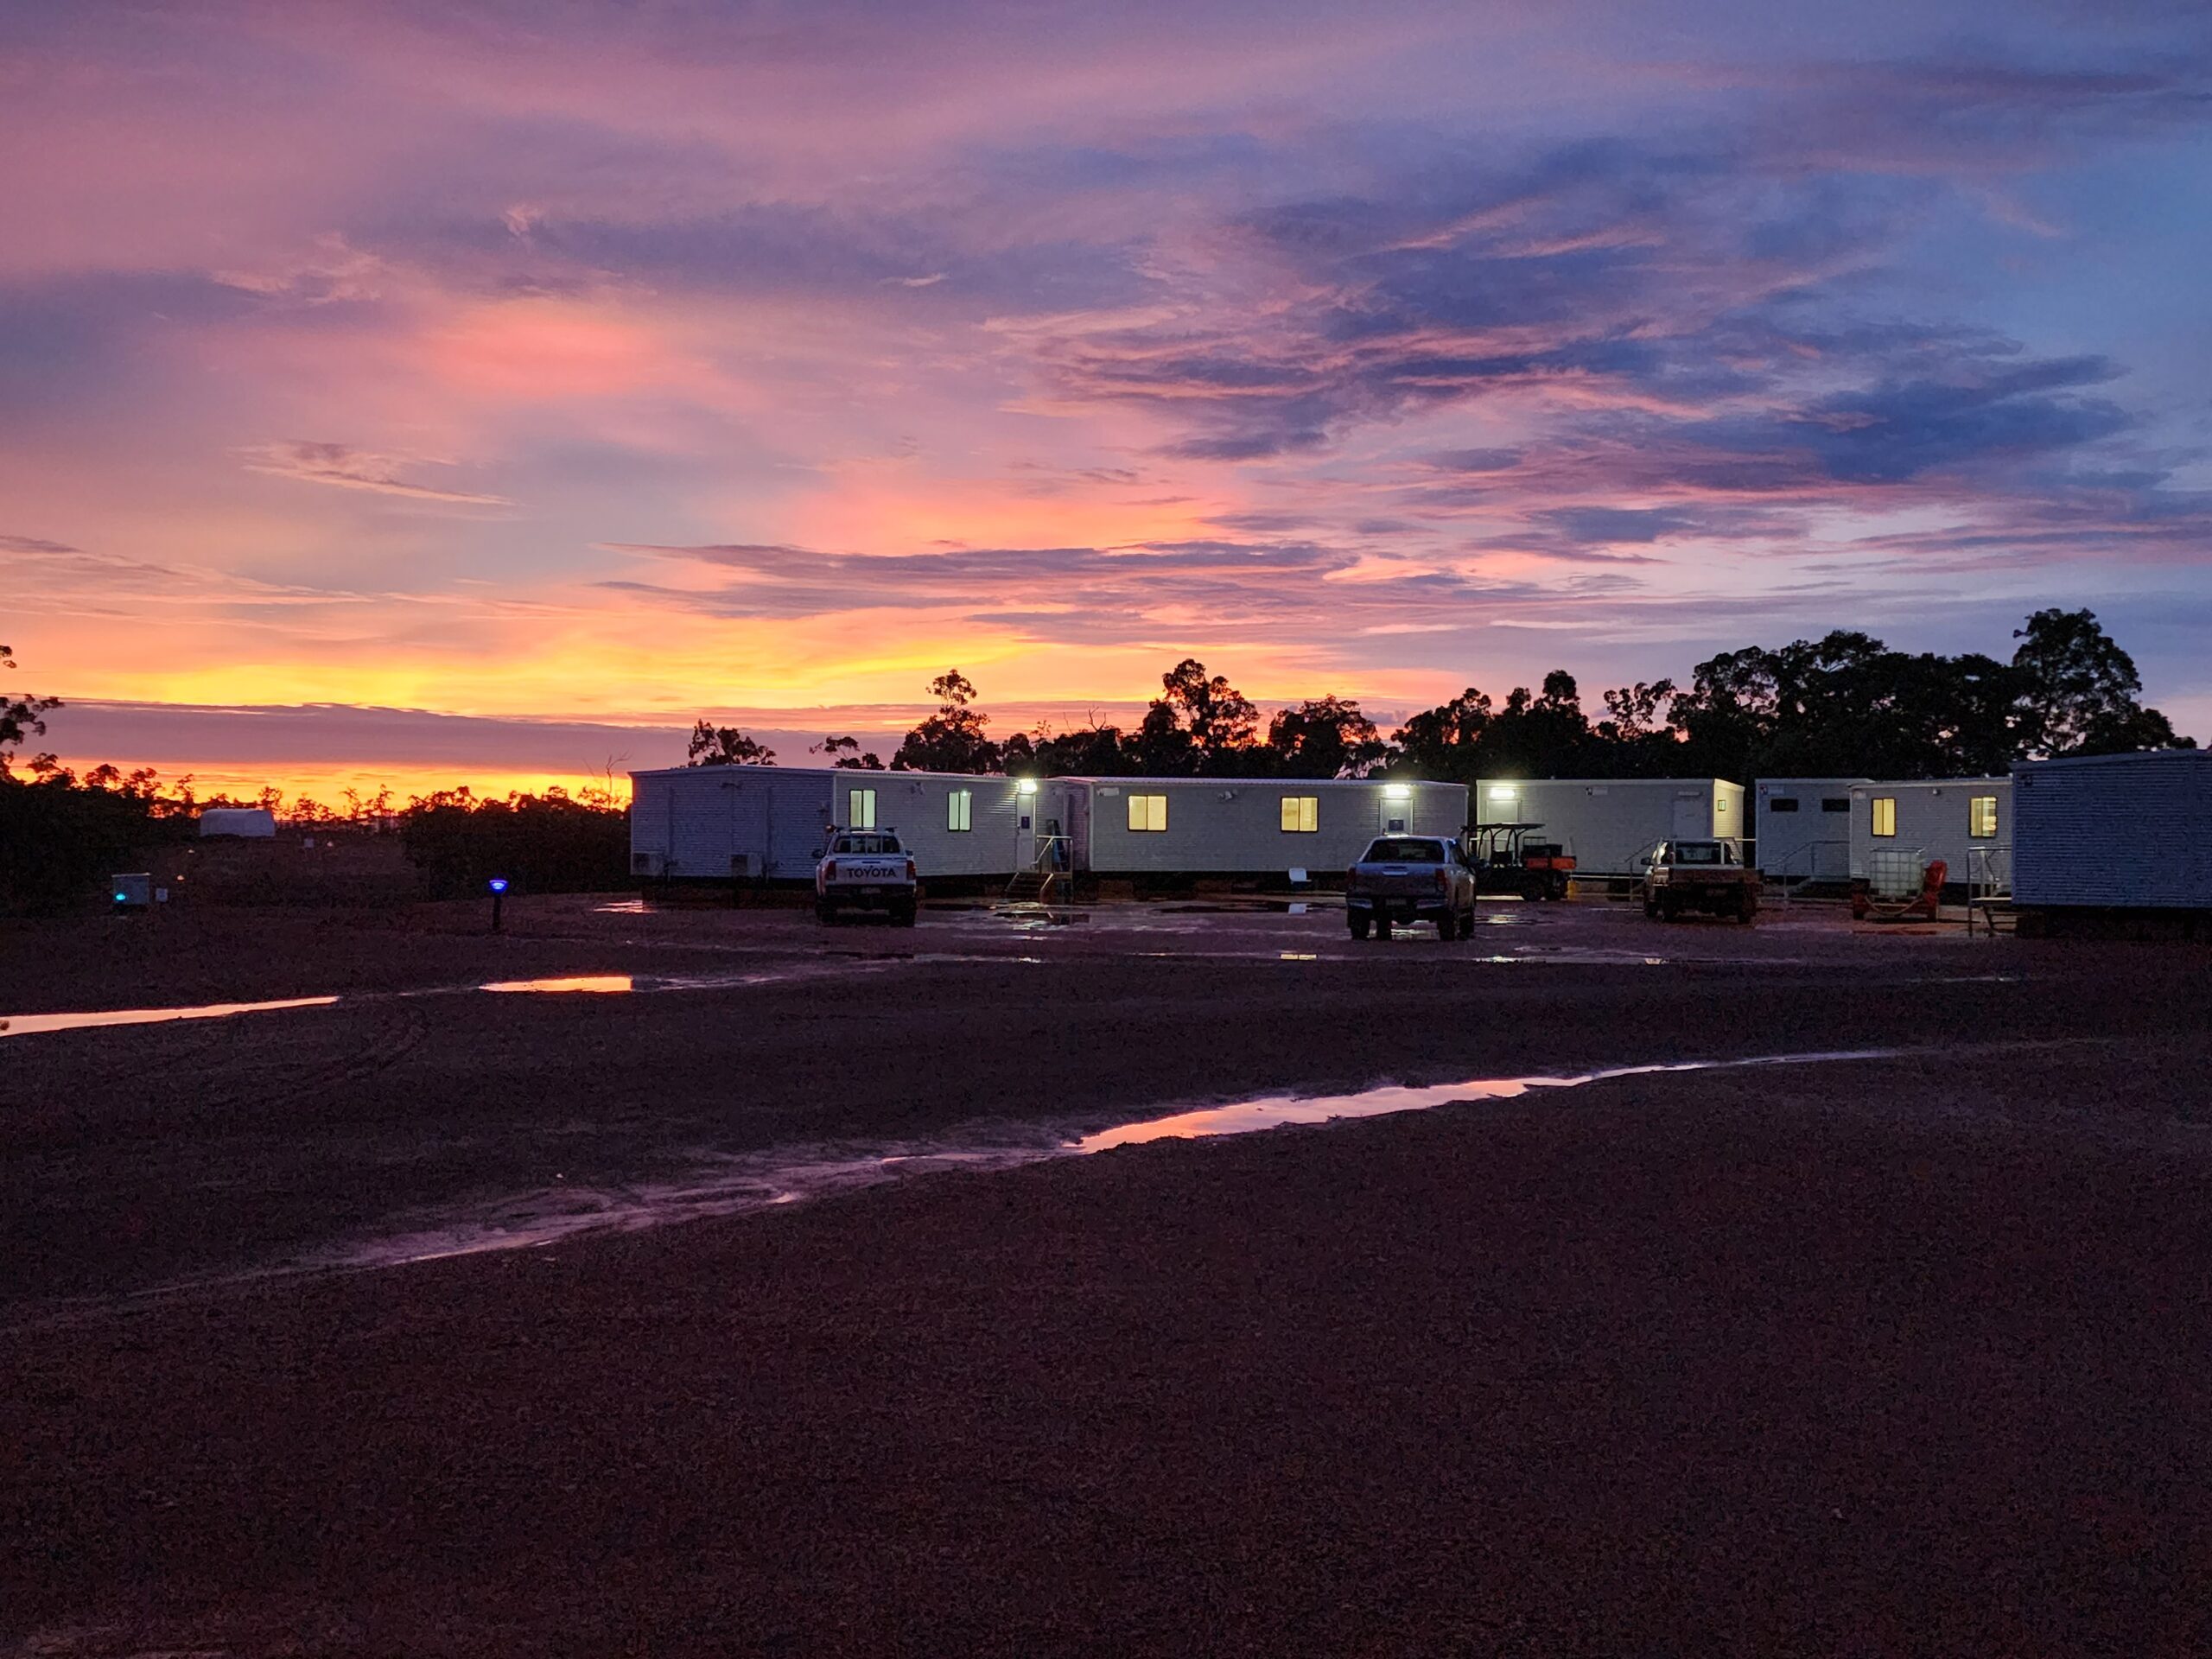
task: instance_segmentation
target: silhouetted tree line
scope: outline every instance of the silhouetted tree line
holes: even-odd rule
[[[1604,690],[1601,713],[1584,709],[1576,679],[1563,670],[1546,675],[1538,691],[1516,686],[1498,702],[1477,688],[1408,718],[1388,741],[1354,701],[1328,696],[1280,709],[1264,724],[1254,702],[1193,658],[1176,664],[1133,730],[1106,723],[991,738],[972,683],[955,669],[930,683],[940,708],[908,733],[889,762],[890,770],[1094,775],[1336,778],[1402,773],[1467,782],[1479,776],[1567,777],[1862,775],[1897,779],[1999,773],[2020,759],[2191,746],[2159,711],[2142,706],[2136,665],[2089,612],[2048,609],[2027,618],[2011,658],[1897,652],[1863,632],[1835,631],[1819,640],[1724,652],[1695,666],[1686,686],[1668,679]],[[693,765],[774,757],[741,733],[701,722],[693,740]],[[880,767],[851,737],[831,737],[817,748],[842,766]]]
[[[482,894],[493,876],[506,877],[520,892],[549,893],[602,891],[624,880],[628,858],[627,813],[612,800],[573,798],[556,788],[540,795],[512,794],[503,799],[478,799],[465,787],[414,799],[398,817],[403,848],[431,897],[454,898]]]

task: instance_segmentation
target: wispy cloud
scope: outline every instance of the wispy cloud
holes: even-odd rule
[[[294,440],[254,447],[242,451],[248,471],[302,481],[436,502],[473,505],[506,506],[514,505],[505,497],[442,488],[399,478],[397,470],[404,466],[429,464],[365,452],[340,443]]]

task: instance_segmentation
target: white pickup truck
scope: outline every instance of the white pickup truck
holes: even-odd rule
[[[913,925],[917,916],[918,886],[917,866],[894,834],[887,831],[833,831],[826,853],[817,868],[816,884],[817,918],[825,923],[833,922],[841,910],[873,910],[885,912],[894,924]]]

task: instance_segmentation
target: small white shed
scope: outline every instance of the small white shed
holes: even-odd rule
[[[1946,884],[2007,891],[2012,879],[2013,785],[2010,777],[1984,777],[1926,780],[1862,782],[1852,787],[1850,874],[1853,879],[1873,879],[1883,862],[1909,862],[1916,869],[1939,859],[1947,865]]]
[[[1638,860],[1660,842],[1673,839],[1740,838],[1749,833],[1745,823],[1745,791],[1740,785],[1717,779],[1514,779],[1483,778],[1476,784],[1475,821],[1479,823],[1535,821],[1545,826],[1536,839],[1559,842],[1577,860],[1578,874],[1625,876],[1639,870]]]
[[[2023,763],[2012,772],[2018,820],[2014,838],[2013,900],[2019,906],[2048,909],[2212,911],[2212,751],[2169,750]]]
[[[203,838],[226,836],[255,839],[274,838],[277,829],[273,811],[263,807],[207,807],[200,811],[197,821],[199,836]]]
[[[1758,868],[1767,879],[1780,881],[1845,882],[1851,874],[1852,789],[1870,780],[1861,778],[1783,778],[1757,779],[1752,798],[1752,826]]]

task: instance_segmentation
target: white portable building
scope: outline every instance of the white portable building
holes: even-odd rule
[[[2168,750],[2024,763],[2012,772],[2018,819],[2014,838],[2013,902],[2024,907],[2212,912],[2212,751]]]
[[[267,808],[211,807],[201,810],[198,817],[198,833],[201,837],[228,836],[257,839],[273,838],[277,829],[274,813]]]
[[[2009,777],[1985,777],[1929,780],[1862,782],[1852,787],[1850,874],[1855,880],[1898,874],[1877,867],[1909,864],[1916,871],[1939,859],[1947,865],[1946,883],[2001,891],[2010,887],[2012,841],[2012,782]]]
[[[1468,823],[1468,791],[1465,785],[1414,781],[1213,778],[1045,779],[1038,786],[1039,823],[1065,824],[1073,842],[1074,868],[1102,874],[1268,874],[1302,869],[1316,875],[1344,870],[1377,835],[1396,832],[1453,836]]]
[[[1027,800],[1014,779],[1001,776],[728,765],[633,772],[630,828],[632,875],[685,879],[811,880],[831,827],[893,830],[915,858],[923,877],[1007,875],[1032,860]]]
[[[1638,872],[1638,859],[1662,841],[1745,836],[1745,790],[1741,785],[1714,779],[1518,779],[1483,778],[1476,784],[1475,823],[1534,822],[1544,827],[1533,839],[1560,843],[1576,860],[1578,874],[1622,875]]]
[[[1851,874],[1852,789],[1870,780],[1861,778],[1785,778],[1757,779],[1752,796],[1752,828],[1758,867],[1764,877],[1779,881],[1844,882]]]

